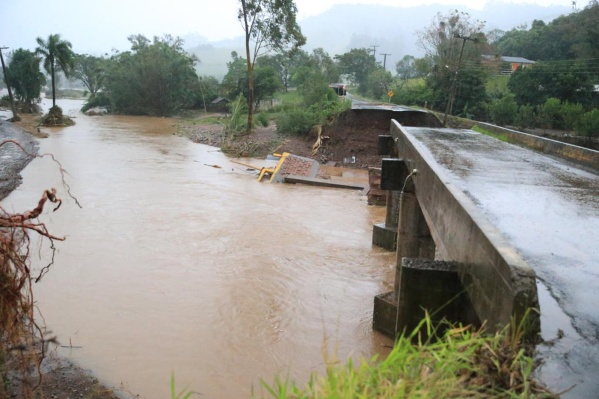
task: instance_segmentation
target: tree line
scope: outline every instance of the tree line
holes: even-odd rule
[[[426,53],[421,59],[407,56],[397,63],[398,80],[395,85],[398,95],[391,100],[396,103],[422,105],[450,114],[524,128],[545,128],[574,130],[586,136],[599,136],[599,94],[597,89],[599,82],[599,10],[598,1],[592,0],[585,8],[557,18],[551,22],[534,21],[530,27],[521,26],[506,32],[497,30],[484,32],[484,23],[471,20],[469,15],[455,11],[447,15],[438,15],[431,25],[419,32],[419,43]],[[508,76],[498,76],[502,70],[510,70],[510,65],[501,61],[501,56],[521,57],[534,61],[533,66],[522,66]]]
[[[599,24],[599,7],[595,0],[582,10],[560,17],[549,23],[534,21],[531,27],[518,27],[507,32],[497,31],[485,32],[484,23],[473,19],[468,14],[455,10],[445,15],[439,14],[417,34],[419,46],[424,50],[424,57],[404,56],[395,66],[395,71],[389,71],[376,60],[369,48],[355,48],[343,54],[331,56],[322,48],[309,53],[300,48],[307,42],[295,20],[297,10],[292,0],[274,0],[264,1],[240,0],[238,16],[245,34],[245,57],[235,52],[227,66],[227,73],[221,82],[210,76],[197,77],[194,66],[199,60],[184,51],[181,39],[168,36],[151,40],[141,35],[130,36],[131,50],[102,57],[74,54],[70,43],[53,34],[45,41],[39,38],[36,52],[21,49],[14,51],[8,68],[17,98],[23,103],[32,104],[38,99],[46,78],[39,69],[40,58],[54,85],[54,75],[58,71],[81,81],[91,94],[86,107],[101,105],[110,108],[111,112],[147,115],[171,115],[187,108],[202,107],[219,96],[234,100],[244,98],[248,130],[253,124],[252,115],[264,100],[272,97],[274,93],[294,87],[304,95],[317,97],[304,101],[307,107],[330,95],[328,84],[342,81],[354,87],[357,93],[371,98],[400,104],[424,106],[443,113],[506,124],[515,123],[534,127],[547,121],[546,112],[557,104],[561,114],[551,118],[553,128],[574,128],[571,122],[596,108],[599,101],[594,84],[599,83]],[[501,61],[500,55],[524,57],[536,61],[534,67],[522,68],[504,79],[505,87],[489,89],[489,83],[506,66]]]

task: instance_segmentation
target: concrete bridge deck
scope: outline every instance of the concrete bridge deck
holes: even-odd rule
[[[543,295],[544,289],[540,289],[541,326],[544,339],[555,338],[558,329],[566,332],[566,337],[552,346],[540,346],[546,364],[541,369],[541,377],[555,390],[565,390],[574,384],[578,385],[566,397],[596,397],[599,386],[596,373],[599,368],[599,272],[599,174],[562,159],[542,154],[468,130],[403,127],[394,134],[392,125],[392,135],[402,135],[413,149],[423,156],[445,183],[464,193],[484,216],[534,271],[537,277],[547,288],[551,296]],[[411,171],[420,165],[400,149],[400,153]],[[443,253],[440,243],[435,239],[438,250]],[[559,319],[562,310],[567,316]],[[548,331],[550,325],[557,331]]]

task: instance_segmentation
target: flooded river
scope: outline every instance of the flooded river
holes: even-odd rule
[[[47,326],[67,348],[56,348],[57,352],[94,371],[101,381],[143,398],[168,398],[171,372],[180,388],[187,386],[205,398],[243,398],[260,391],[260,379],[273,382],[275,375],[305,383],[312,372],[324,371],[325,352],[340,359],[386,353],[390,341],[371,330],[373,296],[391,289],[395,260],[393,254],[371,246],[372,223],[384,221],[384,207],[368,207],[365,195],[360,192],[257,182],[254,174],[231,162],[215,148],[196,144],[175,135],[175,119],[115,116],[89,117],[75,113],[82,103],[65,100],[58,103],[67,112],[76,115],[76,126],[48,131],[51,137],[40,141],[40,153],[53,153],[68,172],[67,180],[82,209],[66,196],[57,167],[50,159],[36,159],[22,172],[23,184],[1,203],[5,208],[20,211],[34,207],[44,189],[55,186],[65,202],[57,213],[45,212],[41,219],[54,235],[67,235],[67,241],[59,243],[55,266],[33,290]],[[43,261],[35,260],[36,270],[44,265]]]

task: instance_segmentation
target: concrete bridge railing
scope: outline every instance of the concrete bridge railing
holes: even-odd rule
[[[498,230],[491,224],[467,195],[451,183],[451,179],[437,162],[413,136],[393,119],[390,129],[390,135],[381,140],[388,144],[388,153],[395,157],[383,160],[381,183],[381,188],[401,193],[387,198],[397,198],[398,204],[387,204],[388,213],[399,207],[399,215],[397,223],[397,275],[393,295],[387,296],[387,300],[398,301],[395,334],[402,331],[402,309],[414,308],[413,302],[421,301],[417,295],[411,298],[404,291],[413,284],[404,280],[414,274],[401,272],[406,265],[405,258],[434,258],[436,253],[437,257],[454,265],[459,280],[478,319],[487,322],[487,327],[493,329],[509,324],[512,319],[520,320],[530,308],[538,308],[535,272],[511,246]],[[538,313],[532,313],[530,322],[534,330],[538,330]],[[434,281],[425,279],[416,284],[434,285]],[[375,298],[375,328],[377,328],[377,306]],[[471,317],[457,317],[462,320],[471,320]],[[429,264],[424,269],[431,269]],[[452,289],[444,283],[448,290]]]
[[[496,134],[506,136],[509,142],[525,146],[536,151],[562,158],[590,168],[594,170],[599,170],[599,151],[570,144],[506,128],[478,121],[477,126]]]

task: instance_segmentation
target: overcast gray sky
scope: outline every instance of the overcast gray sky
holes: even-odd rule
[[[243,33],[236,17],[239,0],[170,0],[166,1],[144,0],[0,0],[0,46],[9,46],[12,50],[20,47],[33,50],[36,46],[35,39],[39,36],[46,38],[49,34],[58,33],[73,44],[73,50],[78,53],[88,53],[98,55],[109,52],[114,48],[122,51],[130,48],[127,36],[140,33],[150,38],[168,33],[174,36],[182,36],[195,33],[204,37],[210,42],[239,36]],[[482,8],[487,1],[463,0],[296,0],[300,20],[309,16],[320,14],[336,4],[378,4],[405,7],[428,4],[461,5],[476,9]],[[524,0],[517,3],[532,3],[546,6],[551,5],[571,6],[573,0]],[[585,6],[588,0],[579,3],[579,7]]]

